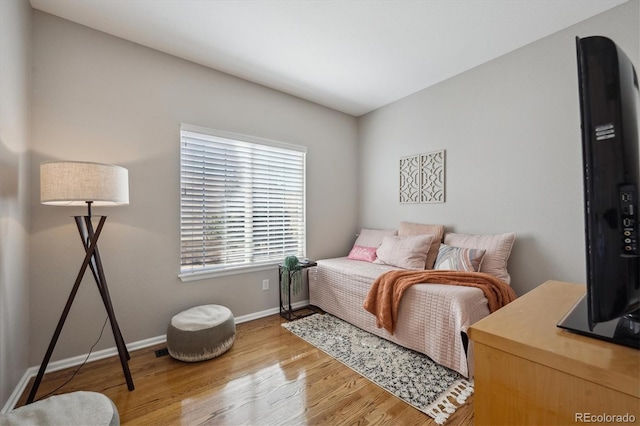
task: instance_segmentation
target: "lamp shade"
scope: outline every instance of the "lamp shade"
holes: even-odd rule
[[[69,206],[84,205],[88,201],[97,206],[114,205],[129,205],[128,170],[120,166],[89,162],[57,161],[40,164],[41,204]]]

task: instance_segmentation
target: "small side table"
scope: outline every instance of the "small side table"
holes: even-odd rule
[[[315,313],[309,305],[294,309],[292,308],[291,301],[291,284],[287,285],[287,288],[283,295],[282,277],[284,273],[289,273],[289,283],[291,283],[291,271],[285,272],[282,264],[278,265],[279,273],[279,294],[280,306],[279,308],[281,316],[289,321],[307,316]],[[317,266],[317,262],[312,261],[308,261],[300,264],[302,271],[306,270],[311,267]],[[299,314],[299,312],[304,310],[310,310],[312,311],[304,314]]]

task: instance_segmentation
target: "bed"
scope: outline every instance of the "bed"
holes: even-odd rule
[[[475,254],[475,267],[477,271],[498,274],[501,280],[508,283],[510,278],[506,270],[506,263],[516,234],[507,234],[488,236],[474,236],[463,234],[446,234],[444,239],[430,228],[418,228],[414,225],[403,222],[398,230],[362,230],[349,256],[329,259],[318,260],[317,265],[309,270],[309,294],[310,304],[367,331],[405,347],[425,354],[436,362],[469,378],[473,376],[472,344],[467,340],[466,331],[470,326],[490,313],[487,301],[482,290],[473,287],[436,284],[416,284],[407,289],[400,302],[394,334],[376,325],[376,317],[364,309],[363,305],[372,284],[379,276],[390,270],[409,269],[431,269],[436,267],[443,248],[447,251],[452,247],[462,249],[468,254]],[[421,254],[413,264],[406,264],[401,260],[413,255],[405,250],[395,250],[396,260],[386,254],[381,261],[370,249],[365,255],[362,247],[373,247],[376,254],[384,254],[386,242],[392,239],[397,245],[398,241],[404,244],[415,239],[407,235],[407,225],[411,225],[415,235],[430,235],[431,238],[422,239]],[[450,260],[444,267],[470,267]],[[434,263],[428,263],[427,258],[435,250]],[[502,268],[495,269],[498,264]]]

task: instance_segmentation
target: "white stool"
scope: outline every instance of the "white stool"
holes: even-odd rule
[[[182,361],[191,362],[207,360],[221,355],[231,348],[235,339],[235,322],[232,312],[226,307],[219,305],[204,305],[189,309],[178,314],[173,317],[167,331],[167,346],[169,354],[174,358]]]
[[[117,408],[107,396],[96,392],[77,391],[66,394],[56,395],[15,409],[4,415],[0,415],[0,426],[31,425],[46,426],[50,425],[81,426],[120,426],[119,414]]]

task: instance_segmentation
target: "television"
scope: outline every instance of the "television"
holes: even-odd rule
[[[637,75],[632,63],[623,51],[608,37],[595,36],[576,39],[582,143],[583,182],[586,255],[586,294],[557,325],[562,328],[584,335],[640,349],[640,290],[639,191],[640,184],[639,173],[640,163],[638,134],[640,95]]]

